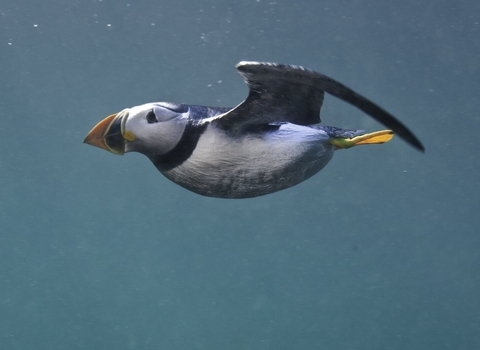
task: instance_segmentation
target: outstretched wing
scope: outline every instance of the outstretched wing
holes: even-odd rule
[[[249,88],[249,94],[246,100],[221,118],[221,123],[234,129],[249,125],[277,122],[288,122],[301,125],[310,125],[320,123],[320,110],[324,96],[324,90],[313,83],[315,73],[301,67],[259,62],[241,62],[236,65],[239,74],[243,77]]]
[[[239,62],[236,67],[239,73],[243,77],[249,88],[249,94],[246,100],[216,121],[223,127],[239,131],[250,126],[278,122],[288,122],[301,125],[317,124],[321,122],[320,112],[325,92],[353,105],[366,113],[393,131],[411,145],[419,150],[424,152],[424,147],[415,135],[404,125],[392,115],[374,103],[337,81],[325,75],[297,66],[256,62]]]

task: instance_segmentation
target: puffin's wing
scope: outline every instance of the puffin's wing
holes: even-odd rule
[[[271,123],[276,122],[288,122],[301,125],[310,125],[320,123],[320,110],[324,96],[324,90],[319,86],[315,86],[314,82],[316,73],[301,67],[269,63],[251,62],[242,61],[236,65],[239,74],[243,77],[249,88],[249,94],[246,100],[226,114],[218,121],[221,125],[233,129],[240,129],[245,126]]]
[[[237,64],[236,68],[249,87],[249,94],[246,100],[223,116],[217,121],[221,126],[234,130],[240,130],[245,127],[276,122],[288,122],[301,125],[308,125],[320,123],[320,110],[323,101],[324,91],[358,108],[393,131],[411,145],[419,150],[424,152],[424,147],[418,139],[411,131],[392,115],[369,100],[337,81],[327,76],[299,66],[285,65],[280,64],[243,61]]]

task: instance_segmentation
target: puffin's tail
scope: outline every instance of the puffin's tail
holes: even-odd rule
[[[350,138],[346,137],[336,137],[331,139],[330,143],[336,146],[336,149],[341,149],[350,148],[354,146],[366,144],[381,144],[387,142],[393,138],[394,134],[393,130],[384,130],[375,132],[361,135]]]

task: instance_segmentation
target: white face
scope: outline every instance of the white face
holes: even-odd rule
[[[164,154],[176,146],[182,135],[188,118],[188,107],[174,104],[161,102],[162,103],[150,103],[130,108],[128,111],[128,116],[125,123],[125,133],[129,132],[133,134],[134,140],[125,142],[125,152],[139,152],[149,156],[154,156]]]

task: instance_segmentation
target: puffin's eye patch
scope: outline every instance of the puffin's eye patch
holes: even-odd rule
[[[149,111],[146,115],[146,117],[145,117],[148,123],[157,123],[158,121],[158,120],[153,110]]]

